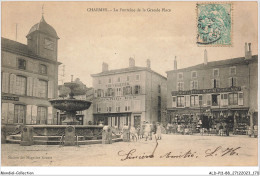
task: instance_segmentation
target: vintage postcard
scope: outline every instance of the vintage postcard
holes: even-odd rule
[[[34,175],[47,172],[50,168],[14,169],[21,166],[34,167],[60,166],[64,168],[58,174],[67,174],[71,171],[65,166],[170,166],[176,171],[177,167],[195,166],[210,167],[207,171],[202,169],[198,172],[204,175],[259,175],[258,142],[258,1],[252,1],[198,1],[136,2],[132,1],[104,2],[89,1],[85,2],[60,1],[33,2],[25,1],[1,1],[1,163],[3,175]],[[228,167],[218,170],[214,168],[225,166],[250,166],[249,170],[232,169]],[[196,173],[191,169],[183,168],[181,174]],[[172,175],[177,174],[169,170]]]

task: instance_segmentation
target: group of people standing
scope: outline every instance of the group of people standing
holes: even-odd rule
[[[162,139],[161,135],[162,131],[162,127],[160,123],[159,122],[155,123],[155,122],[151,124],[149,122],[145,121],[144,121],[142,125],[138,125],[136,129],[134,128],[136,127],[131,127],[130,130],[130,135],[135,136],[136,140],[138,139],[142,139],[143,137],[147,142],[148,138],[150,140],[152,140],[153,133],[155,136],[155,138],[160,140]]]

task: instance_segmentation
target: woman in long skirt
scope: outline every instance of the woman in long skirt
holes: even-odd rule
[[[157,139],[160,139],[161,141],[161,128],[160,123],[157,123],[157,128],[156,133]]]

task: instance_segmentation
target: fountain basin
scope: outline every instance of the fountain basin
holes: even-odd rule
[[[22,133],[28,133],[28,131],[24,129],[30,127],[31,129],[31,145],[61,145],[61,140],[64,134],[66,138],[66,129],[71,128],[71,127],[75,128],[75,137],[73,137],[77,144],[78,145],[100,144],[102,143],[102,138],[103,126],[95,125],[75,125],[71,126],[65,125],[27,125],[19,127],[21,133],[14,134],[7,137],[6,142],[8,143],[21,144],[23,135],[25,136],[27,135]],[[122,136],[118,133],[114,133],[112,137],[113,142],[117,142],[122,141]]]
[[[49,101],[53,107],[59,110],[64,111],[70,112],[81,111],[88,109],[90,107],[91,103],[90,101],[74,99],[52,99],[54,100],[49,100]]]

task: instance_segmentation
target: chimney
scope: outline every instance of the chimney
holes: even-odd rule
[[[174,70],[177,70],[177,57],[175,55],[174,64]]]
[[[129,67],[135,67],[135,61],[131,56],[129,59]]]
[[[205,48],[204,53],[204,65],[207,65],[208,59],[207,50]]]
[[[245,59],[251,59],[252,57],[251,43],[247,43],[249,44],[245,43]]]
[[[150,69],[151,69],[151,63],[150,59],[147,59],[146,64],[147,62],[147,68]]]
[[[108,64],[104,62],[102,64],[102,72],[108,71]]]

